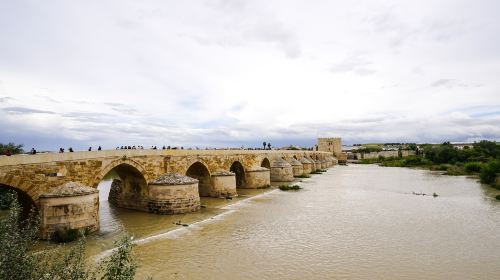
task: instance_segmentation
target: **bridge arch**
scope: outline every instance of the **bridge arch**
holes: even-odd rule
[[[0,196],[5,194],[5,192],[12,191],[16,193],[18,202],[20,204],[21,208],[21,216],[25,218],[28,217],[29,214],[32,209],[37,211],[37,204],[31,196],[26,192],[20,188],[13,186],[10,185],[3,181],[0,181]]]
[[[231,172],[235,173],[236,185],[237,188],[240,188],[245,186],[245,171],[244,167],[240,161],[234,161],[231,166],[230,169]]]
[[[109,173],[113,170],[120,166],[124,167],[128,166],[132,168],[128,170],[135,170],[131,172],[133,172],[137,175],[139,172],[144,179],[145,180],[147,180],[146,175],[147,174],[144,167],[140,164],[137,162],[130,159],[120,159],[111,162],[104,167],[99,173],[95,179],[92,185],[93,187],[97,187],[97,186],[102,179]]]
[[[264,158],[261,162],[261,165],[259,166],[264,167],[268,169],[271,169],[271,165],[269,160],[268,158]]]
[[[129,159],[122,159],[113,161],[105,166],[94,181],[93,186],[97,187],[101,181],[112,180],[111,185],[99,190],[100,192],[104,191],[107,192],[100,195],[102,201],[103,200],[107,199],[111,205],[113,205],[124,208],[146,211],[149,192],[145,169],[141,165],[134,161]]]
[[[213,191],[213,187],[211,181],[211,175],[207,165],[200,161],[196,161],[190,165],[186,171],[185,175],[192,178],[199,180],[198,188],[200,196],[210,196],[211,192]]]

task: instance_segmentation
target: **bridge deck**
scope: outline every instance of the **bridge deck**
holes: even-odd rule
[[[327,152],[294,150],[156,150],[149,149],[145,150],[113,150],[91,151],[70,152],[60,153],[55,152],[51,153],[40,153],[35,155],[23,154],[8,156],[0,156],[0,166],[21,165],[54,162],[95,159],[113,157],[121,157],[125,156],[129,157],[146,156],[170,156],[174,157],[179,156],[226,156],[230,155],[234,156],[238,155],[259,154],[296,154],[300,153],[309,154],[332,154]]]

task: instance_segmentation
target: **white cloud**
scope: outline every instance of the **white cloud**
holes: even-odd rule
[[[203,2],[125,1],[97,2],[81,1],[17,1],[4,4],[0,12],[0,36],[7,39],[0,46],[0,109],[2,116],[0,142],[13,141],[56,148],[50,141],[74,141],[80,145],[101,144],[111,146],[132,142],[136,144],[215,145],[262,142],[262,138],[284,142],[291,141],[312,144],[316,136],[339,135],[352,142],[405,140],[412,141],[436,141],[484,138],[499,139],[498,110],[484,109],[500,107],[499,85],[497,75],[500,71],[500,22],[495,12],[500,6],[494,1],[482,0],[472,6],[468,1],[423,2],[377,1],[346,2],[324,1],[263,1],[207,1]]]

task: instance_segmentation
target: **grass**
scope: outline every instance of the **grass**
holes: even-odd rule
[[[298,185],[291,185],[293,186],[287,185],[281,185],[280,184],[279,189],[283,191],[296,190],[303,189]]]

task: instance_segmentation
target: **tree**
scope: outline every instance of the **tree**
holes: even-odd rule
[[[133,245],[131,241],[131,237],[125,233],[119,240],[115,242],[115,246],[117,247],[112,255],[107,260],[103,262],[104,267],[104,271],[103,280],[133,280],[134,278],[137,267],[137,265],[131,256],[132,249]]]
[[[0,143],[0,155],[3,155],[7,153],[8,150],[11,154],[19,154],[24,153],[24,150],[22,149],[24,145],[20,144],[16,144],[12,142],[7,143],[9,144],[4,144]]]
[[[16,198],[16,193],[10,192],[6,195],[10,197],[11,203],[9,213],[7,217],[0,221],[0,279],[10,279],[14,280],[33,279],[37,270],[37,258],[31,254],[28,254],[28,250],[35,244],[38,230],[39,220],[34,211],[32,211],[28,219],[21,222],[21,207]]]
[[[35,211],[31,211],[29,218],[25,220],[21,220],[21,207],[14,192],[8,192],[12,198],[8,216],[0,221],[0,279],[25,280],[96,280],[98,275],[103,279],[130,280],[134,279],[137,265],[131,255],[133,245],[130,236],[124,235],[115,243],[116,247],[111,255],[102,262],[97,268],[86,262],[85,251],[85,237],[81,238],[77,244],[68,251],[62,249],[46,250],[33,253],[33,248],[36,244],[40,220]]]
[[[268,149],[271,150],[271,143],[267,143]]]
[[[264,151],[266,148],[267,142],[266,144],[265,140],[263,143]]]

